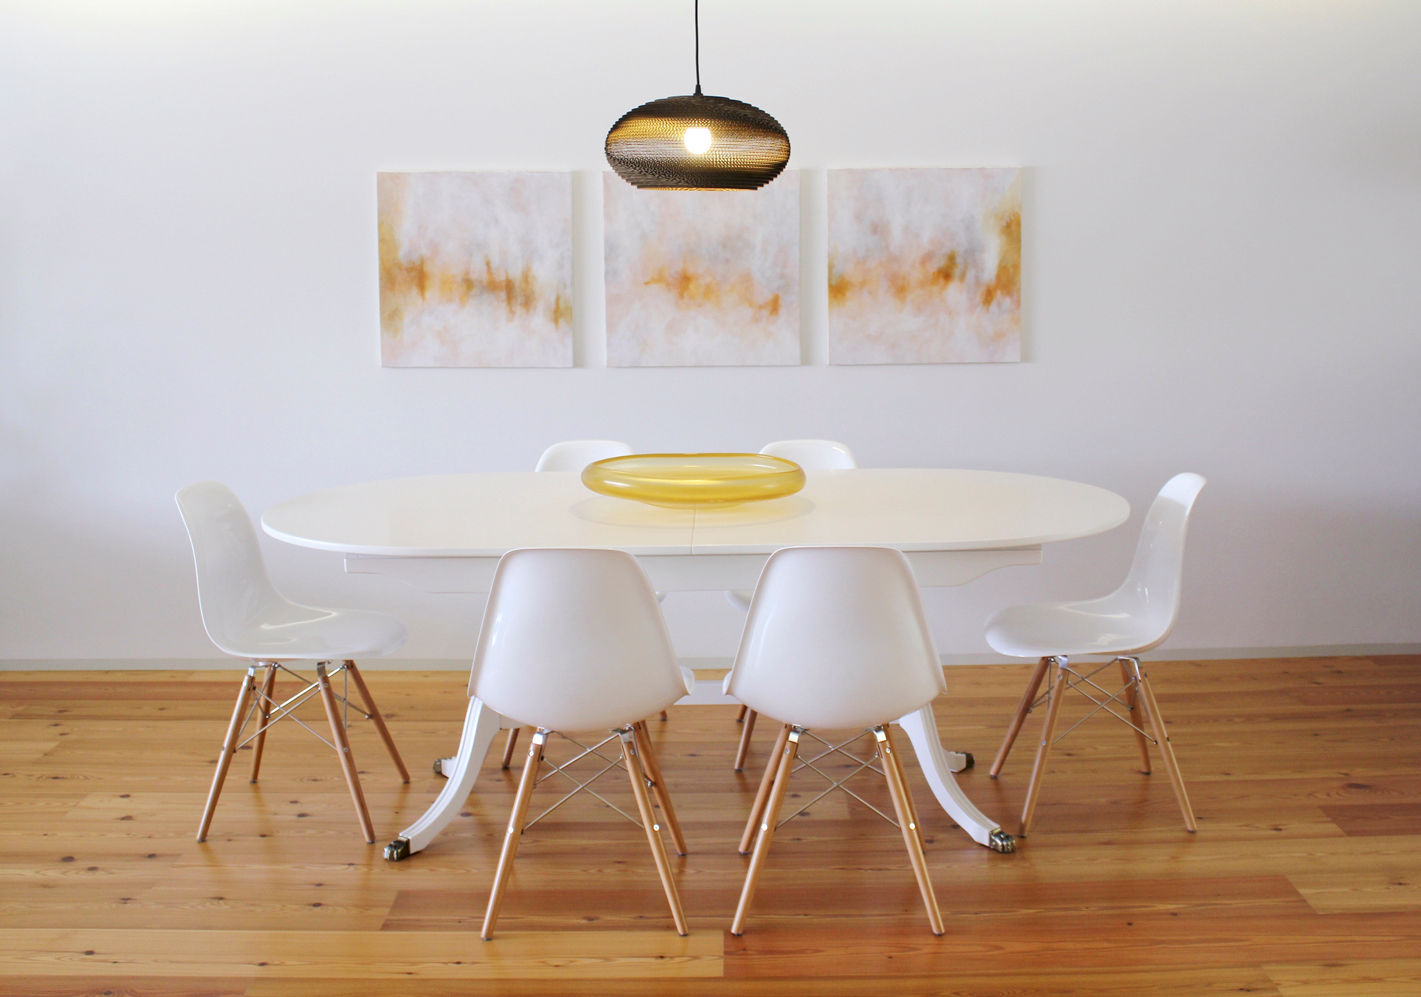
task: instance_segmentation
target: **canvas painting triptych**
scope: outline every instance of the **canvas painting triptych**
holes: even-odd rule
[[[758,191],[644,191],[605,173],[602,187],[606,360],[611,367],[791,365],[801,364],[805,337],[802,304],[808,294],[818,296],[827,309],[828,360],[832,365],[1017,362],[1021,351],[1021,170],[1014,168],[946,169],[827,170],[827,265],[802,267],[801,177],[792,170]],[[571,367],[574,363],[573,196],[570,172],[382,172],[377,178],[381,356],[386,367]]]

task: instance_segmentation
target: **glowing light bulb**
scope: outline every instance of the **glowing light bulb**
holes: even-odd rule
[[[694,155],[701,155],[707,152],[712,144],[712,134],[709,128],[698,126],[686,128],[683,137],[683,143],[686,149]]]

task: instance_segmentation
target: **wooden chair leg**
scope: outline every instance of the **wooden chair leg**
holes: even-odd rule
[[[243,727],[247,709],[255,690],[255,666],[249,666],[239,691],[217,766],[201,819],[196,839],[199,843],[205,840]]]
[[[633,729],[641,762],[657,804],[661,809],[675,848],[678,855],[686,855],[688,851],[685,839],[660,767],[658,758],[649,736],[649,731],[644,721],[633,725]]]
[[[688,934],[688,928],[667,854],[654,815],[647,788],[650,775],[644,767],[645,757],[638,750],[640,740],[633,729],[625,728],[619,732],[624,762],[631,784],[642,823],[678,934],[684,936]]]
[[[739,854],[747,855],[751,852],[767,801],[775,781],[775,777],[791,728],[788,724],[782,726],[773,749],[769,757],[738,847]]]
[[[352,679],[364,704],[364,712],[371,719],[397,768],[403,783],[409,783],[410,779],[408,771],[388,730],[383,717],[374,699],[371,695],[361,673],[353,660],[345,660],[344,666]]]
[[[521,729],[520,727],[514,727],[509,729],[501,763],[501,767],[504,771],[510,768],[512,758],[519,736]]]
[[[1045,659],[1055,664],[1055,672],[1050,678],[1047,710],[1037,754],[1028,787],[1021,818],[1020,836],[1026,837],[1033,819],[1040,785],[1051,750],[1055,727],[1061,703],[1067,690],[1068,678],[1064,670],[1068,663],[1065,656]]]
[[[1026,716],[1030,711],[1051,658],[1043,657],[1038,661],[1016,712],[989,772],[989,776],[993,778],[997,777],[1018,735]]]
[[[253,755],[249,782],[257,783],[264,750],[264,744],[271,713],[271,707],[274,691],[275,678],[278,667],[275,662],[266,662],[265,673],[260,693],[257,698],[258,706],[257,717],[259,724],[253,745]]]
[[[908,815],[910,820],[919,833],[919,839],[921,843],[921,824],[913,797],[909,792],[905,797],[905,802],[908,808]],[[894,735],[892,725],[884,724],[885,734],[894,748],[900,774],[904,772],[902,765],[902,756],[896,754],[898,738]],[[906,775],[903,775],[904,786],[907,787]]]
[[[485,941],[491,938],[495,927],[508,879],[521,838],[528,808],[537,779],[547,735],[546,730],[538,729],[530,740],[528,754],[507,827],[480,935]]]
[[[794,766],[800,734],[799,729],[787,727],[782,742],[784,747],[775,757],[777,767],[774,777],[774,784],[767,802],[740,899],[732,922],[731,933],[736,936],[743,934],[744,925],[773,836],[777,820]]]
[[[1130,659],[1132,668],[1157,741],[1162,763],[1168,775],[1183,817],[1186,829],[1191,833],[1196,831],[1197,827],[1189,799],[1166,728],[1151,686],[1137,659]]]
[[[362,831],[368,843],[374,843],[375,835],[344,725],[341,719],[326,669],[326,662],[317,662],[315,666],[317,682],[345,777]]]
[[[1143,730],[1143,725],[1146,721],[1139,707],[1138,683],[1131,667],[1131,659],[1119,657],[1118,661],[1125,686],[1125,699],[1129,723],[1133,730],[1141,760],[1140,772],[1148,775],[1151,771],[1151,763],[1148,745],[1148,739]]]
[[[884,771],[894,808],[915,877],[918,883],[933,935],[942,935],[945,929],[930,877],[915,809],[898,754],[888,725],[875,727],[874,733],[879,742],[879,752],[884,762]]]
[[[737,723],[742,723],[747,714],[749,708],[743,704],[741,704],[738,709],[736,720]]]
[[[734,771],[743,771],[744,764],[751,742],[757,715],[756,711],[746,710],[743,719],[743,726],[740,737],[734,764]]]

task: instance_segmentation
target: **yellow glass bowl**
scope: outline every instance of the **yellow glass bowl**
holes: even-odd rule
[[[693,453],[689,454],[642,454],[613,457],[591,463],[582,471],[582,481],[587,488],[600,494],[668,507],[723,505],[770,499],[791,495],[803,488],[806,476],[798,464],[782,458],[750,453]]]

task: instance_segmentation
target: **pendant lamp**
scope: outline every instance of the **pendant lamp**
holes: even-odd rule
[[[695,1],[696,88],[693,94],[653,100],[626,113],[611,127],[604,146],[607,160],[617,174],[636,187],[660,189],[757,189],[774,179],[784,168],[791,152],[787,132],[771,115],[752,105],[726,97],[703,95],[700,83],[698,5]]]

